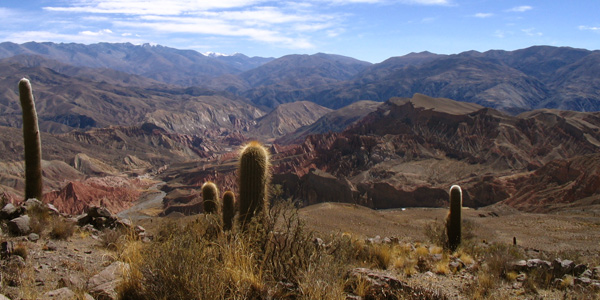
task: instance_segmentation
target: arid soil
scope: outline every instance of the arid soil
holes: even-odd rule
[[[494,242],[512,244],[515,236],[519,246],[551,253],[565,253],[578,256],[582,259],[600,263],[600,209],[592,207],[578,212],[573,211],[551,214],[541,214],[525,213],[503,205],[498,205],[479,209],[463,209],[463,217],[471,226],[476,239],[490,243]],[[301,209],[301,214],[308,226],[318,232],[325,234],[345,232],[365,237],[396,237],[402,240],[416,242],[427,242],[426,226],[433,222],[444,222],[448,209],[440,208],[416,208],[381,210],[374,210],[350,204],[334,203],[322,203]]]
[[[600,218],[597,211],[591,210],[558,214],[534,214],[520,212],[505,206],[495,206],[477,210],[464,209],[463,216],[477,243],[512,243],[515,236],[519,246],[529,250],[530,257],[569,258],[594,266],[600,263],[598,244],[600,237]],[[66,286],[83,296],[89,287],[88,281],[118,258],[116,252],[107,249],[101,236],[78,231],[67,241],[55,241],[44,237],[37,241],[29,241],[23,237],[4,237],[28,249],[25,272],[19,275],[21,282],[15,286],[8,285],[5,277],[2,292],[14,299],[23,299],[29,297],[39,297],[45,293]],[[300,214],[309,229],[314,230],[317,236],[325,237],[331,234],[349,234],[358,238],[397,237],[400,242],[415,245],[429,243],[426,230],[428,224],[444,220],[448,210],[440,208],[422,208],[375,210],[350,204],[334,203],[322,203],[301,209]],[[388,271],[413,285],[442,291],[449,299],[469,299],[465,294],[465,287],[477,280],[469,273],[442,275],[420,272],[408,277]],[[517,289],[505,284],[495,292],[512,299],[528,299],[528,295],[522,295],[522,289]],[[143,225],[149,232],[157,232],[166,219],[153,218],[138,219],[135,223]],[[562,291],[540,290],[538,295],[546,299],[562,299]],[[193,220],[195,216],[182,217],[181,222]]]

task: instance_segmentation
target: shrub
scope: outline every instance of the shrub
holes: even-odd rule
[[[70,222],[60,218],[61,217],[54,217],[51,222],[51,229],[49,235],[52,239],[66,240],[72,236],[75,231],[76,225],[72,222]]]
[[[151,244],[136,244],[140,247],[122,255],[122,260],[130,262],[131,269],[120,288],[120,297],[128,299],[258,299],[270,297],[278,299],[311,299],[322,298],[323,294],[326,299],[342,299],[343,284],[337,279],[344,273],[338,258],[313,243],[313,234],[305,229],[293,204],[289,203],[275,204],[264,218],[253,218],[244,231],[235,228],[230,231],[207,234],[217,218],[201,217],[185,224],[166,223]]]

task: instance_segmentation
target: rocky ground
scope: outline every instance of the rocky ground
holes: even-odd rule
[[[600,286],[600,255],[597,242],[600,238],[600,220],[593,211],[553,215],[523,213],[504,206],[499,206],[476,210],[464,209],[465,233],[470,240],[465,249],[454,254],[447,254],[432,241],[446,213],[445,209],[414,209],[374,210],[349,204],[324,203],[300,209],[300,214],[308,227],[325,240],[331,235],[349,236],[359,243],[391,251],[389,261],[380,266],[348,266],[347,282],[357,282],[352,291],[348,291],[348,299],[398,299],[391,296],[394,289],[403,291],[415,299],[473,299],[477,298],[536,299],[578,299],[598,297]],[[125,228],[141,242],[152,243],[151,236],[160,230],[164,218],[154,217],[136,218],[136,225],[120,219],[106,210],[96,208],[76,218],[57,215],[65,222],[72,222],[73,234],[63,240],[52,236],[52,223],[38,234],[14,232],[12,226],[3,226],[0,294],[12,299],[118,299],[117,287],[123,273],[129,269],[118,253],[123,253],[120,228]],[[504,275],[486,277],[486,273],[495,274],[494,255],[504,255],[506,269]],[[547,286],[537,281],[541,271],[549,276]],[[193,220],[195,216],[183,217],[182,222]],[[142,205],[143,210],[134,210],[141,214],[150,207]],[[518,246],[511,246],[514,236]]]

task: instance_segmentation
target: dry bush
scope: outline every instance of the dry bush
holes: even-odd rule
[[[313,243],[313,235],[306,231],[291,203],[275,205],[263,219],[255,218],[244,232],[235,228],[230,232],[216,231],[221,223],[201,214],[195,221],[183,226],[169,221],[157,235],[153,243],[145,244],[138,243],[130,247],[134,250],[122,251],[120,258],[130,264],[131,268],[120,288],[120,297],[126,299],[261,299],[269,297],[276,299],[341,299],[343,295],[342,285],[339,281],[344,270],[335,257],[322,248]]]
[[[26,245],[20,243],[16,245],[12,253],[12,255],[16,255],[21,257],[25,260],[27,260],[28,254],[28,249]]]
[[[436,220],[426,225],[424,229],[424,233],[430,243],[447,249],[448,245],[448,239],[446,231],[446,225],[445,221]],[[462,229],[461,233],[462,237],[461,244],[462,245],[458,247],[464,247],[471,244],[476,237],[474,233],[475,223],[471,219],[463,218],[462,223]]]
[[[101,246],[107,249],[115,251],[125,242],[125,234],[124,230],[118,229],[109,229],[107,228],[101,231],[100,238]]]
[[[75,223],[67,221],[59,217],[54,217],[51,221],[50,227],[51,227],[49,235],[51,239],[66,240],[72,236],[76,228]]]
[[[30,226],[31,232],[35,233],[41,236],[43,232],[49,225],[51,221],[51,217],[49,211],[46,207],[38,205],[33,205],[27,209],[26,213],[30,219]]]

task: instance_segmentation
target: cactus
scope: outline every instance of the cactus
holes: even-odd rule
[[[269,154],[266,148],[259,143],[254,141],[245,146],[240,157],[239,174],[239,206],[240,212],[239,217],[240,225],[245,228],[251,219],[258,213],[263,213],[268,207],[268,185],[270,180],[269,163]]]
[[[204,183],[201,189],[203,201],[203,209],[205,214],[209,214],[216,213],[218,208],[219,194],[217,186],[212,182],[208,182]]]
[[[223,230],[231,230],[233,226],[233,220],[235,213],[235,196],[233,192],[232,191],[228,191],[223,194],[222,206],[223,224]]]
[[[25,155],[25,199],[35,198],[41,201],[43,194],[43,185],[41,161],[41,142],[37,116],[33,94],[29,80],[24,78],[19,81],[18,88],[19,86],[20,103],[22,108],[23,122],[24,153]]]
[[[453,185],[450,189],[450,208],[447,220],[446,227],[447,234],[448,240],[448,247],[451,251],[455,251],[461,242],[461,233],[462,221],[461,217],[462,205],[462,191],[459,185]]]

